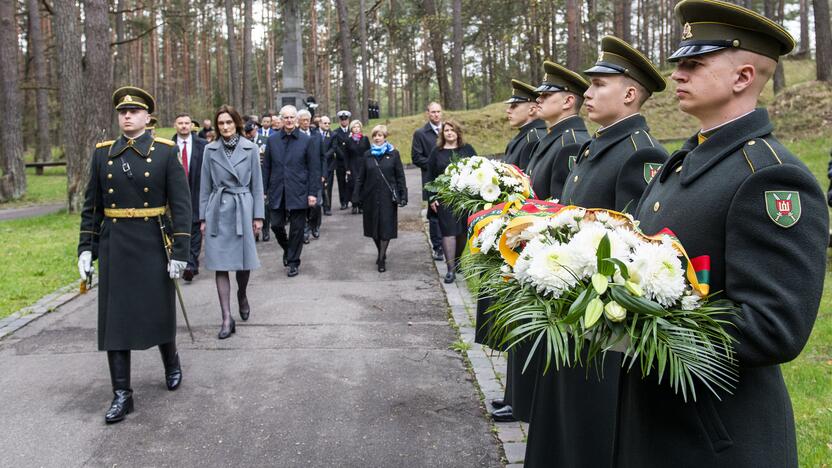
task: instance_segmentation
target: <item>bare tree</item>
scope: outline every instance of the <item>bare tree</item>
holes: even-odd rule
[[[239,69],[239,58],[235,47],[236,41],[234,26],[234,0],[225,0],[225,9],[227,32],[227,44],[229,59],[229,84],[228,88],[231,105],[238,109],[241,109],[240,76]]]
[[[828,47],[832,42],[832,26],[830,26],[830,13],[828,0],[812,0],[814,10],[816,57],[816,76],[819,81],[832,82],[832,47]]]
[[[18,71],[18,53],[17,26],[15,22],[15,2],[3,0],[0,4],[0,63],[4,64],[0,69],[0,109],[4,109],[0,114],[0,168],[3,172],[0,176],[0,201],[4,201],[21,198],[26,192],[26,182],[25,167],[23,159],[23,141],[20,109],[22,100],[20,95]]]
[[[810,43],[809,34],[809,14],[810,10],[809,5],[809,0],[799,0],[800,37],[798,50],[793,55],[797,58],[807,58],[809,53],[809,41]]]
[[[253,68],[253,60],[254,52],[252,49],[252,38],[251,33],[253,26],[253,10],[252,0],[245,0],[244,7],[243,53],[242,51],[243,62],[242,95],[243,110],[250,113],[254,110],[254,98],[253,79],[254,75]]]
[[[444,37],[441,17],[436,7],[434,0],[423,0],[423,8],[429,36],[429,40],[434,60],[436,74],[440,97],[443,107],[449,107],[449,94],[448,90],[449,86],[443,48]]]
[[[614,34],[628,43],[632,42],[631,39],[631,29],[630,25],[631,19],[631,0],[614,0],[614,7],[613,11],[614,19]]]
[[[346,0],[335,0],[338,13],[339,34],[341,50],[341,56],[343,75],[343,85],[347,100],[347,104],[352,112],[359,112],[359,106],[355,87],[356,81],[356,77],[354,65],[346,5]]]
[[[368,105],[370,98],[369,60],[369,56],[368,52],[369,46],[367,35],[366,14],[366,9],[365,0],[359,0],[359,37],[362,65],[361,63],[362,85],[362,97],[360,107],[360,117],[363,122],[367,122],[369,113]]]
[[[29,28],[29,39],[31,47],[30,54],[34,71],[34,76],[36,119],[35,161],[47,161],[51,159],[51,144],[49,130],[48,94],[47,89],[48,83],[44,41],[42,32],[39,8],[40,3],[36,0],[27,0]]]
[[[567,68],[574,70],[580,68],[580,34],[579,30],[580,24],[580,17],[577,0],[566,0],[567,41]]]
[[[113,88],[112,77],[112,54],[110,46],[111,39],[109,17],[109,2],[105,0],[84,0],[84,33],[86,46],[84,59],[85,105],[85,118],[88,128],[86,145],[88,149],[98,141],[105,139],[109,132],[112,116],[111,92]]]
[[[453,0],[452,5],[453,40],[451,70],[453,85],[451,89],[449,107],[451,109],[461,109],[465,106],[463,104],[464,84],[462,76],[463,66],[463,40],[464,42],[462,23],[462,0]]]

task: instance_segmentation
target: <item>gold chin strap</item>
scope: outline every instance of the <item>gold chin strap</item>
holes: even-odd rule
[[[112,218],[129,218],[148,217],[162,215],[166,212],[166,207],[152,207],[150,208],[104,208],[104,216]]]

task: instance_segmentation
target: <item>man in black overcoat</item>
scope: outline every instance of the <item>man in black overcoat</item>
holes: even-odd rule
[[[188,262],[192,211],[190,193],[176,143],[170,140],[152,137],[145,129],[149,114],[156,108],[153,96],[136,87],[121,87],[114,92],[113,101],[122,134],[118,139],[98,143],[91,158],[89,179],[82,210],[78,252],[78,266],[82,279],[90,278],[93,260],[99,260],[98,329],[98,348],[107,352],[114,398],[104,418],[107,423],[121,422],[134,406],[130,377],[131,351],[159,346],[164,366],[167,389],[174,390],[180,385],[182,374],[176,343],[175,289],[172,279],[180,277]],[[165,236],[172,240],[170,260],[165,247]],[[163,236],[160,223],[167,229]]]
[[[180,113],[175,118],[174,125],[176,132],[174,138],[179,150],[180,160],[183,165],[191,194],[192,210],[192,220],[189,258],[187,267],[183,274],[183,280],[190,282],[199,272],[199,258],[202,242],[199,219],[199,196],[203,151],[207,141],[198,137],[193,129],[194,123],[189,113]]]
[[[325,216],[331,216],[333,186],[335,182],[334,178],[337,162],[335,158],[335,149],[333,143],[334,139],[329,116],[320,116],[319,132],[321,139],[322,162],[324,186],[324,195],[323,208]]]
[[[292,105],[282,107],[280,112],[283,122],[283,129],[271,135],[267,141],[263,166],[264,178],[267,182],[268,204],[270,208],[271,226],[278,242],[284,251],[283,257],[284,265],[288,267],[287,275],[291,277],[298,276],[307,209],[316,205],[318,192],[321,188],[320,153],[319,146],[313,138],[300,131],[297,126],[297,109]],[[284,226],[287,219],[290,226],[288,237]]]
[[[766,108],[757,106],[758,98],[776,68],[778,57],[789,53],[796,43],[789,33],[778,24],[750,10],[715,0],[684,0],[676,5],[676,14],[683,26],[682,42],[670,59],[677,66],[673,74],[680,110],[696,118],[701,129],[671,156],[642,196],[635,213],[642,230],[650,235],[665,227],[673,231],[691,257],[710,258],[710,291],[740,307],[737,315],[728,317],[738,366],[738,381],[731,394],[720,390],[717,397],[702,385],[697,385],[696,400],[685,401],[664,382],[658,383],[654,376],[643,380],[638,371],[622,374],[614,466],[619,467],[795,467],[799,466],[792,404],[779,366],[798,357],[811,333],[823,291],[827,255],[828,211],[824,193],[808,168],[776,139]]]
[[[333,154],[335,173],[338,184],[338,191],[341,211],[347,209],[352,196],[353,189],[352,178],[356,176],[352,174],[347,174],[350,169],[349,145],[350,135],[349,123],[352,114],[344,109],[336,113],[339,120],[339,127],[332,131],[330,146]]]
[[[432,151],[437,145],[437,139],[442,126],[442,106],[438,103],[432,102],[425,108],[428,121],[425,125],[415,131],[412,138],[411,157],[412,163],[421,169],[422,179],[422,200],[427,201],[430,194],[423,188],[428,179],[428,159]],[[429,225],[429,234],[434,260],[440,260],[444,258],[442,251],[442,238],[439,228],[438,218],[433,210],[428,209],[427,214]]]

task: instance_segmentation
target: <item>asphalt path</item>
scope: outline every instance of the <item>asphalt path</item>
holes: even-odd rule
[[[462,358],[448,347],[458,338],[448,321],[448,306],[427,246],[419,211],[419,170],[407,170],[411,204],[399,213],[399,238],[390,243],[386,273],[376,272],[374,244],[362,236],[361,217],[337,209],[324,220],[321,238],[304,247],[300,276],[288,279],[281,261],[282,252],[274,240],[258,246],[263,267],[253,272],[248,293],[253,308],[249,322],[240,321],[232,298],[238,332],[230,339],[218,341],[220,314],[212,272],[206,271],[182,288],[197,342],[192,344],[180,319],[178,337],[184,377],[181,389],[170,393],[164,387],[162,364],[156,349],[133,352],[132,384],[137,409],[122,423],[106,426],[103,416],[112,396],[105,354],[96,350],[96,294],[85,294],[0,341],[0,466],[103,466],[458,467],[501,466],[500,451]]]

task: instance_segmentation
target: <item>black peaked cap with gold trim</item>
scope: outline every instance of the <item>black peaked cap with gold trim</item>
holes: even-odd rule
[[[651,93],[663,91],[667,85],[660,72],[646,56],[626,42],[615,36],[608,35],[602,38],[601,45],[602,51],[595,65],[584,72],[588,75],[599,74],[623,74],[632,78],[643,86]]]
[[[683,58],[705,54],[728,48],[737,48],[746,50],[778,60],[779,56],[787,54],[795,47],[795,39],[781,25],[755,12],[737,5],[717,0],[683,0],[675,6],[676,15],[683,26],[682,39],[678,49],[668,58],[669,62],[677,61]]]
[[[131,109],[142,109],[147,110],[151,115],[155,110],[155,100],[151,94],[141,88],[130,86],[126,86],[117,89],[112,96],[113,105],[116,110]]]
[[[149,117],[149,121],[146,127],[148,129],[155,129],[158,123],[158,119],[155,115],[150,115]]]
[[[511,80],[512,92],[512,96],[504,103],[510,104],[528,102],[535,102],[540,93],[535,92],[535,87],[521,81],[514,79]]]
[[[589,85],[588,81],[580,75],[554,62],[548,61],[544,61],[543,67],[545,74],[543,83],[534,90],[538,93],[551,93],[561,91],[568,91],[581,96],[588,89]]]

